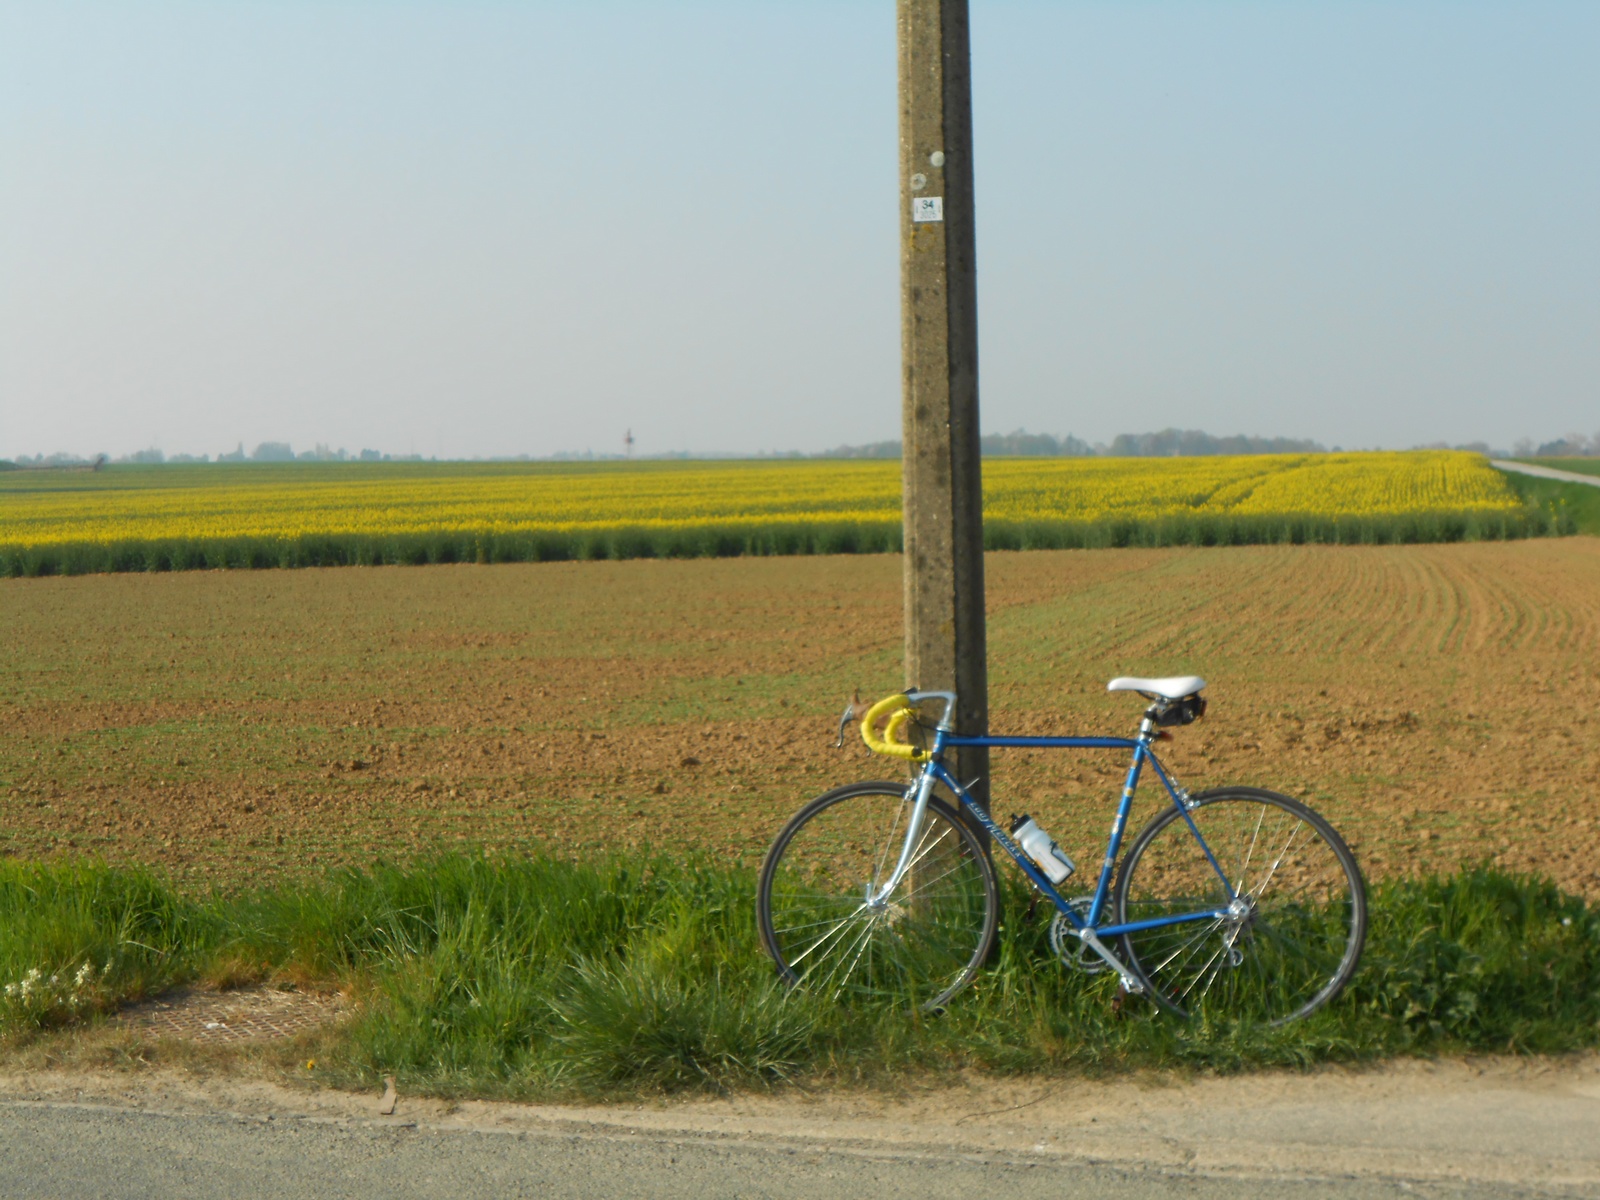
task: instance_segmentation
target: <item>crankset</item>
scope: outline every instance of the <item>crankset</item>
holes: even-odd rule
[[[1087,974],[1097,974],[1110,970],[1110,965],[1079,938],[1076,928],[1064,913],[1057,911],[1051,923],[1049,933],[1050,946],[1057,957],[1066,967]],[[1067,904],[1086,922],[1093,903],[1093,897],[1087,895],[1070,899]]]

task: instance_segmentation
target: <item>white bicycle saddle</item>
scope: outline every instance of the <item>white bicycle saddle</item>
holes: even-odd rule
[[[1206,685],[1205,680],[1197,676],[1159,678],[1116,677],[1107,684],[1107,692],[1130,691],[1155,694],[1164,698],[1176,700],[1200,692]]]

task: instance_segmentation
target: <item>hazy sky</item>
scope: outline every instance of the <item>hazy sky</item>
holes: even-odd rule
[[[899,360],[894,12],[892,0],[586,3],[349,2],[169,3],[0,0],[0,453],[210,452],[271,440],[451,456],[617,450],[631,426],[641,452],[813,449],[898,436]],[[983,425],[1102,438],[1169,425],[1395,447],[1438,438],[1502,443],[1600,428],[1600,3],[1008,2],[972,0]]]

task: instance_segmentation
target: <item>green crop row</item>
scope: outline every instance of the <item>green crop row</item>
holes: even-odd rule
[[[670,528],[633,528],[493,534],[459,531],[382,535],[310,535],[287,539],[229,538],[0,547],[0,577],[205,569],[530,562],[569,560],[765,556],[899,552],[903,540],[899,522],[791,522],[756,522]],[[1345,516],[1203,513],[1146,519],[1121,518],[1092,521],[988,521],[984,531],[986,549],[999,550],[1278,544],[1398,544],[1512,539],[1574,532],[1560,506],[1530,504],[1518,509],[1388,515]]]

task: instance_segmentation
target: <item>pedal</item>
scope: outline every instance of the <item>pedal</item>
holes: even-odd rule
[[[1112,999],[1110,1009],[1113,1017],[1119,1019],[1126,1017],[1134,994],[1128,990],[1124,984],[1120,983]]]

